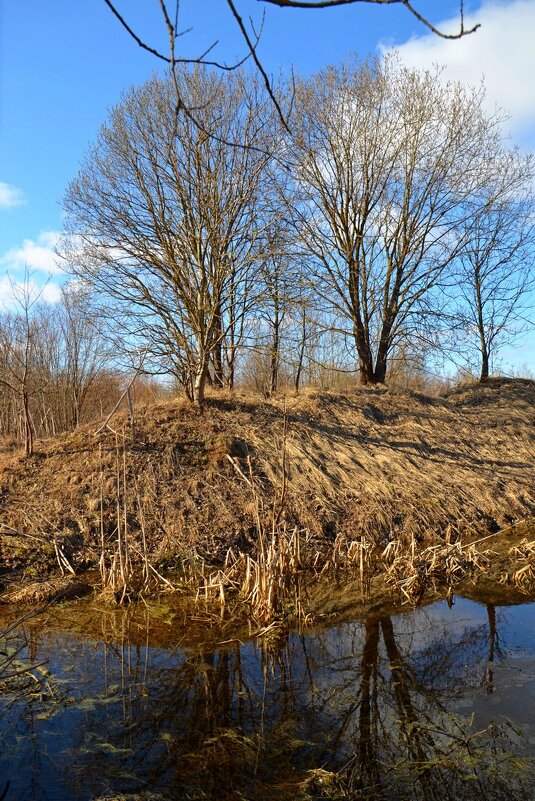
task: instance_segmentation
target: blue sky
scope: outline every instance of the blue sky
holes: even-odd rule
[[[113,17],[102,0],[0,0],[0,298],[7,292],[6,273],[19,280],[25,263],[36,270],[36,281],[43,280],[53,266],[53,248],[61,223],[61,199],[69,180],[75,176],[80,160],[124,88],[145,80],[158,66],[154,58],[137,47]],[[451,76],[476,84],[485,72],[490,103],[508,107],[511,111],[510,130],[513,139],[523,148],[535,149],[535,53],[531,42],[535,27],[535,0],[464,3],[469,15],[483,24],[480,32],[457,43],[432,38],[402,7],[359,4],[342,8],[307,11],[267,6],[259,54],[266,69],[274,74],[293,65],[298,72],[309,73],[354,51],[363,56],[394,45],[400,46],[404,58],[416,66],[427,66],[434,62],[447,64]],[[178,41],[182,54],[197,55],[215,40],[220,42],[211,55],[227,62],[245,54],[242,40],[224,0],[181,0],[181,29],[194,28]],[[118,8],[148,42],[166,52],[166,36],[159,13],[157,0],[116,0]],[[420,11],[432,10],[432,20],[437,23],[454,17],[459,4],[454,0],[421,0]],[[535,371],[535,340],[504,357],[518,366],[524,363]],[[263,4],[255,0],[236,0],[241,13],[260,22]],[[61,277],[56,271],[45,293],[52,300]]]

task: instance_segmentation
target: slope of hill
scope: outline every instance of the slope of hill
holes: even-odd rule
[[[265,401],[238,395],[212,397],[202,416],[180,401],[138,408],[134,436],[124,414],[111,419],[112,428],[95,435],[96,426],[83,428],[64,437],[38,443],[36,454],[26,460],[20,453],[0,453],[0,559],[3,570],[21,569],[27,576],[52,573],[64,558],[64,569],[96,566],[101,556],[125,531],[131,539],[131,557],[148,554],[152,563],[164,568],[196,554],[216,563],[230,549],[254,553],[259,528],[276,525],[306,529],[318,550],[337,537],[365,538],[382,545],[393,539],[418,543],[479,537],[535,516],[535,381],[495,378],[484,385],[460,386],[443,398],[385,388],[353,390],[342,395],[310,390],[297,397]]]

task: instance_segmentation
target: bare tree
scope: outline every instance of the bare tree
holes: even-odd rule
[[[13,308],[7,309],[0,316],[0,431],[6,436],[22,440],[29,455],[32,451],[34,437],[49,436],[73,429],[80,423],[93,383],[102,370],[106,356],[106,350],[91,307],[85,294],[80,287],[66,286],[58,302],[50,303],[41,301],[42,292],[35,288],[28,271],[22,285],[13,283],[12,294]]]
[[[476,199],[472,215],[466,221],[466,245],[460,256],[461,276],[455,283],[457,302],[456,323],[461,332],[461,344],[464,352],[474,346],[479,351],[481,383],[488,379],[491,362],[498,348],[515,340],[530,325],[526,314],[529,307],[529,290],[535,279],[533,248],[535,241],[535,209],[533,193],[535,174],[535,162],[532,154],[523,155],[513,151],[497,159],[488,177],[488,184]]]
[[[272,110],[257,82],[248,80],[239,72],[231,73],[224,82],[201,66],[180,73],[180,94],[203,122],[201,128],[186,115],[176,115],[174,82],[155,78],[127,94],[112,113],[76,180],[69,187],[65,201],[69,235],[63,248],[74,273],[99,291],[106,300],[102,310],[110,313],[125,343],[146,342],[154,359],[176,375],[195,404],[202,405],[210,359],[227,331],[254,301],[243,294],[251,285],[251,273],[260,268],[266,248],[267,213],[265,175],[271,152],[276,145],[271,124]],[[255,147],[233,147],[230,142],[255,143]]]
[[[2,314],[0,320],[0,386],[12,393],[17,405],[26,457],[33,454],[35,430],[30,407],[32,399],[42,388],[42,382],[47,379],[35,369],[40,336],[39,301],[42,292],[35,291],[32,283],[30,270],[26,269],[24,280],[21,285],[11,281],[11,289],[14,308]]]
[[[404,339],[432,337],[432,325],[447,268],[456,260],[463,245],[463,224],[470,214],[471,204],[500,149],[499,118],[486,116],[483,107],[484,92],[441,82],[439,72],[417,72],[401,66],[394,57],[381,63],[377,61],[330,68],[298,88],[295,123],[296,195],[291,204],[299,213],[300,234],[316,291],[333,314],[348,321],[342,332],[354,340],[362,383],[384,383],[390,352]]]
[[[97,325],[97,317],[90,298],[85,288],[75,283],[69,283],[62,289],[62,297],[59,309],[58,321],[61,334],[61,380],[67,414],[65,423],[68,429],[77,427],[81,423],[83,409],[92,385],[106,361],[107,351],[102,335]]]

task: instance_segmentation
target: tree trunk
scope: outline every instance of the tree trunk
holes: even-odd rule
[[[477,323],[480,342],[481,362],[480,383],[487,382],[489,375],[489,348],[487,344],[485,320],[484,319],[484,309],[481,291],[481,271],[479,263],[475,272],[475,285],[477,312]]]
[[[234,346],[232,346],[231,354],[228,360],[228,366],[227,385],[230,390],[234,390],[235,372],[235,364],[236,352]]]
[[[374,372],[373,384],[384,384],[386,377],[388,362],[388,355],[391,345],[392,328],[395,320],[395,313],[389,307],[385,312],[377,353]]]
[[[376,384],[371,351],[362,323],[355,322],[353,330],[353,334],[358,357],[360,382],[364,385]]]
[[[387,360],[386,356],[378,356],[374,372],[374,377],[373,384],[383,384],[385,383],[387,368]]]
[[[300,384],[303,362],[303,354],[301,350],[298,365],[295,377],[294,384],[295,393],[298,394],[300,386]]]
[[[484,383],[488,380],[489,376],[489,356],[487,350],[484,348],[482,348],[482,361],[481,365],[480,380],[479,378],[480,383]]]
[[[208,366],[208,359],[205,357],[201,357],[194,380],[193,391],[193,404],[200,409],[203,407],[205,399],[205,391]]]
[[[33,430],[29,407],[29,399],[27,394],[24,391],[22,396],[23,406],[24,431],[25,445],[25,456],[31,456],[33,453]]]
[[[80,408],[81,404],[79,398],[78,393],[75,389],[73,392],[72,405],[73,403],[72,414],[72,427],[76,429],[80,424]]]
[[[359,372],[360,380],[361,384],[366,385],[372,385],[377,382],[375,380],[375,375],[371,361],[371,357],[369,358],[363,358],[359,352]]]
[[[212,359],[214,371],[213,384],[215,387],[222,388],[224,384],[223,365],[223,345],[221,308],[219,304],[215,314],[215,331],[216,343],[212,351]]]
[[[213,381],[213,386],[218,388],[222,388],[224,384],[223,368],[222,351],[222,344],[220,341],[215,347],[213,353],[213,366],[214,370]]]
[[[231,390],[234,388],[236,355],[237,349],[235,342],[234,326],[231,324],[228,334],[228,342],[225,351],[227,371],[226,371],[227,387]]]
[[[278,388],[279,354],[280,342],[280,335],[279,331],[280,325],[278,310],[276,310],[275,318],[273,326],[273,337],[271,351],[270,378],[270,395],[275,394]]]
[[[301,343],[300,341],[298,360],[297,369],[295,377],[294,386],[296,394],[299,392],[301,376],[304,360],[306,341],[306,312],[304,308],[302,310],[302,318]]]

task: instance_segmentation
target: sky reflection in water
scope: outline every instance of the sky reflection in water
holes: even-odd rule
[[[387,617],[375,616],[292,634],[277,642],[188,643],[185,631],[169,632],[163,648],[155,634],[160,631],[146,609],[124,618],[122,626],[110,628],[103,616],[101,639],[64,633],[57,622],[31,632],[27,654],[34,664],[46,660],[48,673],[40,689],[20,699],[0,696],[0,795],[7,779],[11,782],[5,801],[79,801],[149,791],[161,799],[303,799],[307,798],[414,799],[506,799],[510,800],[535,798],[529,758],[535,755],[535,604],[493,608],[457,598],[451,611],[445,602]]]

